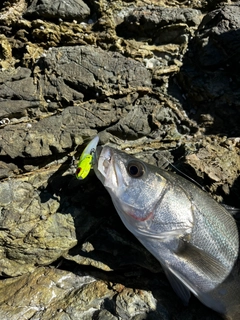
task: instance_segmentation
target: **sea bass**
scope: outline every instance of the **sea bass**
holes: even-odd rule
[[[111,196],[114,205],[121,219],[125,225],[136,237],[160,262],[173,288],[186,305],[192,293],[205,305],[222,314],[229,315],[236,313],[240,303],[240,282],[236,265],[239,247],[238,230],[235,221],[225,208],[194,184],[178,175],[150,165],[116,149],[106,146],[98,147],[94,157],[94,171]]]

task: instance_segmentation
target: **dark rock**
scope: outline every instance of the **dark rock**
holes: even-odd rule
[[[57,152],[62,153],[70,149],[81,136],[90,136],[96,134],[94,129],[108,126],[118,120],[126,112],[121,105],[117,108],[111,108],[116,102],[100,104],[86,103],[67,108],[60,114],[45,118],[48,113],[48,103],[52,112],[50,103],[55,101],[61,104],[82,100],[99,99],[113,95],[126,96],[134,89],[135,91],[150,90],[151,84],[151,77],[149,71],[140,63],[116,53],[106,53],[102,50],[91,47],[63,47],[50,50],[39,64],[48,77],[39,76],[31,77],[25,68],[19,68],[16,73],[3,75],[1,88],[4,99],[13,99],[0,102],[3,117],[17,117],[18,121],[11,120],[10,124],[3,129],[2,134],[3,138],[0,142],[1,149],[0,154],[14,158],[18,156],[30,156],[34,157],[47,156]],[[33,118],[37,119],[42,118],[39,122],[32,123]],[[20,120],[26,116],[24,123]],[[49,133],[44,138],[44,132]],[[126,97],[126,103],[130,98]],[[32,122],[28,123],[30,117]]]
[[[202,15],[200,11],[194,9],[184,8],[168,8],[156,6],[150,6],[148,7],[144,7],[136,8],[129,12],[124,18],[124,22],[117,27],[117,31],[119,35],[126,37],[138,36],[146,38],[151,38],[153,43],[158,44],[168,43],[174,39],[173,43],[176,43],[179,34],[187,33],[180,29],[187,26],[191,27],[200,25]],[[169,28],[171,25],[171,35],[167,35],[169,32]],[[174,26],[175,32],[172,28]],[[161,36],[162,33],[165,36]]]
[[[57,0],[53,1],[43,0],[33,0],[31,4],[26,11],[26,15],[37,16],[46,18],[65,19],[70,20],[75,19],[81,21],[85,19],[90,14],[90,10],[86,3],[81,0]]]
[[[199,62],[201,67],[206,68],[210,67],[211,70],[220,68],[229,69],[234,73],[238,73],[240,69],[239,59],[238,58],[240,54],[240,8],[239,4],[233,4],[211,12],[205,16],[198,29],[195,40],[197,44],[196,51],[198,51]]]
[[[238,124],[240,120],[240,93],[239,89],[240,81],[239,73],[240,69],[239,59],[240,49],[240,8],[239,4],[225,6],[206,15],[198,29],[196,36],[192,41],[189,47],[189,52],[186,56],[179,76],[179,80],[185,91],[187,96],[191,99],[189,110],[191,116],[203,126],[207,128],[207,133],[217,133],[226,134],[230,136],[238,136],[240,132]],[[212,119],[209,123],[210,117]]]
[[[98,99],[102,96],[121,95],[129,93],[132,90],[150,90],[151,86],[151,77],[149,71],[140,63],[129,58],[126,58],[119,53],[107,52],[91,46],[77,46],[73,47],[68,47],[54,48],[48,51],[46,55],[43,59],[43,66],[48,75],[49,81],[53,83],[56,83],[62,79],[69,87],[84,93],[84,99]]]
[[[133,105],[131,109],[126,116],[121,118],[117,123],[105,130],[108,132],[123,139],[127,139],[130,140],[139,138],[143,136],[153,137],[154,136],[165,138],[169,137],[169,141],[170,140],[174,141],[179,139],[180,135],[176,122],[180,121],[179,119],[175,122],[173,119],[179,118],[175,115],[173,110],[167,106],[164,109],[157,99],[146,96],[142,97],[144,98],[139,98]]]

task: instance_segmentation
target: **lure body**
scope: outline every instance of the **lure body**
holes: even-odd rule
[[[80,157],[77,167],[76,171],[76,175],[77,179],[83,180],[84,179],[87,177],[93,165],[93,156],[95,152],[97,145],[99,141],[99,137],[97,136],[92,140],[91,140],[89,144],[86,147]]]

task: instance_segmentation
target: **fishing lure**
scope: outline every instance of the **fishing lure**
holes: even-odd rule
[[[76,175],[77,179],[83,180],[84,179],[88,176],[89,173],[92,168],[93,164],[93,156],[95,152],[97,145],[99,141],[99,137],[97,135],[95,138],[91,140],[82,153],[79,160],[76,171]]]

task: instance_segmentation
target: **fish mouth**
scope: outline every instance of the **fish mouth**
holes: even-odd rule
[[[106,177],[107,173],[108,170],[111,162],[112,154],[111,156],[111,151],[110,149],[105,147],[100,147],[99,145],[96,150],[95,157],[97,161],[96,162],[98,171],[102,174],[103,177]]]
[[[113,151],[110,147],[104,146],[106,147],[102,147],[98,146],[95,153],[94,170],[97,176],[106,188],[110,188],[111,189],[119,187],[122,181],[123,183],[121,176],[120,168],[115,160],[114,156]]]

